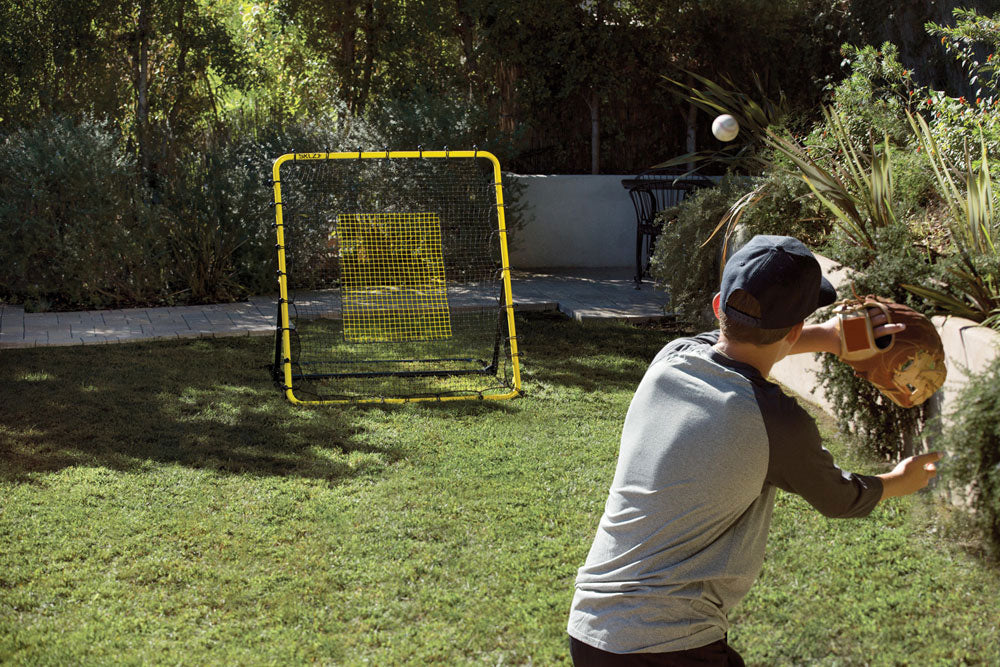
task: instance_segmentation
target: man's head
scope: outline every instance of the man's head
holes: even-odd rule
[[[831,304],[836,298],[836,290],[823,276],[818,261],[803,243],[792,237],[759,235],[754,237],[728,260],[723,273],[720,293],[716,297],[716,308],[723,336],[732,341],[766,345],[782,340],[790,331],[818,308]]]

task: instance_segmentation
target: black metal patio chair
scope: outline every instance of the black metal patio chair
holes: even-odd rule
[[[653,168],[641,172],[634,177],[622,180],[622,186],[628,190],[636,212],[636,264],[635,285],[638,290],[643,278],[648,272],[655,242],[662,228],[662,221],[657,219],[657,214],[661,211],[677,206],[686,196],[700,188],[713,186],[715,182],[706,177],[698,175],[688,175],[675,169]]]

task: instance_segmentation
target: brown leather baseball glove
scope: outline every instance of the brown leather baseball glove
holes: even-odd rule
[[[942,386],[946,377],[945,357],[942,342],[934,326],[928,318],[906,306],[884,298],[869,295],[863,298],[847,299],[836,306],[835,311],[838,317],[837,326],[841,341],[840,358],[851,366],[857,375],[869,381],[894,403],[903,407],[911,407],[922,404]],[[889,323],[906,323],[906,329],[894,335],[875,338],[871,317],[880,311],[885,314]]]

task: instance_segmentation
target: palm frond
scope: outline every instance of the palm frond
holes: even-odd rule
[[[942,314],[948,314],[979,321],[981,313],[960,299],[948,293],[938,289],[910,284],[902,284],[901,287],[914,294],[929,301],[937,307]]]

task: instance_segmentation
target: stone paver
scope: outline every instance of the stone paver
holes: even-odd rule
[[[276,296],[258,296],[241,303],[155,308],[139,308],[61,313],[25,313],[23,307],[0,304],[0,348],[109,344],[132,341],[173,340],[184,338],[268,335],[273,333],[277,315]],[[514,271],[512,275],[515,310],[558,310],[579,321],[609,318],[637,321],[646,321],[665,318],[666,295],[646,282],[636,290],[628,268],[615,269],[585,269],[539,272]],[[457,286],[448,293],[452,307],[471,307],[495,301],[496,296],[467,286]],[[297,296],[296,303],[301,313],[311,307],[328,308],[336,296],[328,291]]]

